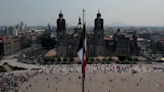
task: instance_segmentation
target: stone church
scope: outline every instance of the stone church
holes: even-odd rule
[[[87,33],[86,35],[87,39],[87,54],[89,57],[106,56],[117,56],[118,54],[137,55],[139,54],[139,49],[137,43],[137,38],[134,34],[131,38],[127,38],[123,36],[119,29],[118,30],[113,36],[113,37],[104,38],[104,30],[103,26],[104,21],[101,17],[100,11],[99,13],[98,11],[97,16],[94,22],[94,27],[93,31],[89,31],[89,33],[86,29]],[[66,22],[63,16],[62,12],[59,13],[59,17],[57,20],[57,31],[56,29],[57,35],[57,47],[56,49],[57,53],[57,57],[77,57],[77,53],[78,45],[80,40],[81,34],[83,30],[83,25],[81,24],[81,20],[79,17],[79,22],[77,26],[74,28],[74,32],[68,32],[66,29]]]

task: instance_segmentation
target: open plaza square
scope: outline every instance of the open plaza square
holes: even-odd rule
[[[86,68],[85,81],[85,92],[138,92],[163,92],[164,79],[163,64],[141,64],[135,65],[129,66],[131,65],[113,64],[87,64]],[[5,73],[1,78],[1,92],[81,92],[82,90],[82,80],[81,65],[76,64],[68,65],[34,65],[26,64],[14,61],[12,61],[12,63],[9,59],[8,61],[11,65],[20,66],[27,68],[29,70],[20,71],[16,71]],[[14,83],[18,84],[14,87],[15,88],[11,90],[9,83]],[[41,71],[37,70],[30,70],[33,68],[40,68]],[[7,85],[6,86],[5,90],[2,90],[5,86],[2,83]],[[2,60],[1,64],[2,64],[7,61],[3,60]],[[137,71],[132,73],[132,69],[133,70]],[[3,81],[2,80],[7,80],[5,81],[7,82]],[[13,82],[15,83],[11,82],[11,81],[15,81]]]

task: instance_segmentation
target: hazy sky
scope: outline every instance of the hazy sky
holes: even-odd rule
[[[164,26],[164,0],[0,0],[0,25],[14,25],[19,24],[21,20],[29,26],[42,25],[46,25],[50,22],[50,25],[56,25],[56,21],[58,17],[60,10],[61,9],[67,24],[70,26],[75,26],[77,25],[79,16],[82,16],[82,9],[84,8],[86,11],[86,19],[87,25],[89,25],[93,26],[94,25],[94,21],[99,8],[103,19],[104,19],[104,24],[107,25],[113,22],[118,22],[131,25],[138,26]]]

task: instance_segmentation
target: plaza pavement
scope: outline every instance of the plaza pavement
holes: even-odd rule
[[[86,72],[85,88],[85,92],[94,92],[109,92],[110,89],[110,92],[163,92],[164,90],[164,88],[157,88],[155,84],[164,85],[164,74],[162,71],[158,71],[151,73],[149,70],[149,73],[145,71],[146,72],[141,72],[138,74],[134,74],[133,76],[130,72],[126,73],[124,72],[120,73],[106,72],[108,73],[101,72],[95,73],[97,74],[91,73],[90,73],[89,69],[94,69],[96,70],[94,66],[87,66],[88,70]],[[20,91],[18,92],[26,91],[24,92],[81,92],[82,88],[82,84],[81,86],[82,80],[78,78],[81,76],[81,73],[69,73],[69,76],[68,73],[67,68],[63,66],[61,68],[59,67],[61,66],[55,66],[54,70],[54,74],[50,74],[47,72],[51,69],[47,68],[46,69],[47,75],[45,74],[38,75],[27,82],[26,82],[21,85],[20,86]],[[65,72],[63,73],[59,73],[59,71],[61,69]],[[126,78],[126,81],[121,81],[121,78]],[[33,85],[27,89],[26,88],[29,84]],[[75,67],[77,67],[79,70],[81,67],[80,65],[79,68],[76,64]],[[74,67],[71,67],[70,70],[73,71]],[[141,76],[144,79],[140,82]],[[114,81],[110,82],[109,83],[109,79],[111,79]],[[57,73],[55,73],[55,69],[56,71],[58,67],[58,69]],[[53,78],[55,77],[58,77],[58,79]],[[103,68],[106,65],[102,65]],[[34,83],[34,81],[37,81],[37,83]],[[137,86],[137,83],[139,83],[139,86]],[[69,78],[71,78],[70,82],[69,79]],[[66,74],[68,76],[65,77]],[[55,83],[58,82],[59,80],[59,83]],[[47,80],[48,77],[48,82]],[[49,84],[49,89],[48,87]],[[113,85],[114,87],[111,86]],[[90,80],[91,78],[91,82]],[[148,84],[149,82],[149,86]],[[57,87],[57,91],[56,90]]]
[[[114,69],[115,73],[111,72],[104,73],[105,67],[107,71],[108,70],[114,66],[114,67],[118,66],[118,65],[114,64],[111,66],[111,64],[107,65],[103,64],[98,64],[96,68],[95,65],[87,65],[86,70],[85,90],[85,92],[96,92],[109,92],[110,89],[110,92],[164,92],[164,88],[162,87],[158,87],[155,85],[159,84],[160,86],[160,84],[164,86],[164,72],[161,70],[157,71],[157,70],[152,73],[150,68],[149,72],[147,71],[146,66],[149,67],[163,67],[163,65],[156,65],[146,64],[142,65],[143,72],[141,72],[141,67],[140,69],[138,64],[132,69],[138,70],[139,73],[137,74],[132,75],[130,72],[131,68],[126,74],[126,72],[118,73],[116,72],[116,68]],[[60,68],[60,65],[47,65],[43,66],[26,64],[18,62],[17,61],[16,59],[12,59],[10,60],[2,60],[0,63],[1,66],[4,62],[8,62],[11,65],[20,67],[24,67],[29,69],[36,68],[42,68],[44,71],[44,73],[42,74],[29,79],[30,80],[26,82],[21,85],[20,86],[19,92],[80,92],[82,91],[82,84],[81,86],[82,80],[78,77],[82,75],[81,72],[81,65],[74,64],[72,68],[68,65],[62,65]],[[24,71],[13,71],[13,73],[17,75],[24,74],[28,71],[28,72],[32,73],[31,70],[26,70]],[[93,70],[97,70],[97,67],[99,68],[101,67],[102,72],[99,71],[97,74],[93,73]],[[67,75],[68,71],[73,71],[74,69],[78,71],[80,73],[69,73],[69,75]],[[49,70],[53,69],[53,74],[49,74]],[[62,69],[63,71],[62,76],[58,71]],[[121,78],[126,78],[126,81],[121,81]],[[33,85],[27,89],[26,88],[29,84]],[[128,66],[126,65],[120,65],[119,66],[123,67]],[[58,76],[58,79],[53,78]],[[141,82],[140,81],[141,77],[143,78]],[[111,83],[109,79],[113,80]],[[35,84],[34,81],[38,81]],[[139,83],[139,86],[137,86],[137,83]],[[44,74],[46,71],[47,75],[45,74]],[[71,78],[70,82],[69,78]],[[48,77],[48,82],[47,80]],[[49,89],[48,87],[49,84]],[[57,91],[56,90],[57,87]]]

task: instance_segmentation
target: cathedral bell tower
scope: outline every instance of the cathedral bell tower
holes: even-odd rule
[[[103,38],[104,33],[103,24],[103,18],[102,20],[101,15],[99,11],[98,10],[97,17],[95,20],[95,24],[94,33],[94,39],[97,40],[103,40],[104,36]]]
[[[60,10],[59,17],[57,20],[57,31],[56,29],[57,35],[57,56],[60,57],[66,56],[66,47],[64,42],[66,41],[66,27],[65,18],[64,20],[63,15],[61,11]]]
[[[104,32],[103,23],[103,19],[101,18],[101,14],[98,10],[97,17],[95,20],[94,36],[95,44],[95,56],[103,56],[104,54],[103,49],[104,49],[103,45],[104,47]]]
[[[103,29],[103,18],[102,20],[101,15],[99,11],[98,10],[97,17],[95,20],[95,30],[101,29],[102,31]]]
[[[64,41],[66,38],[66,27],[65,18],[64,20],[63,15],[61,11],[60,10],[59,17],[57,20],[57,33],[58,41]]]

